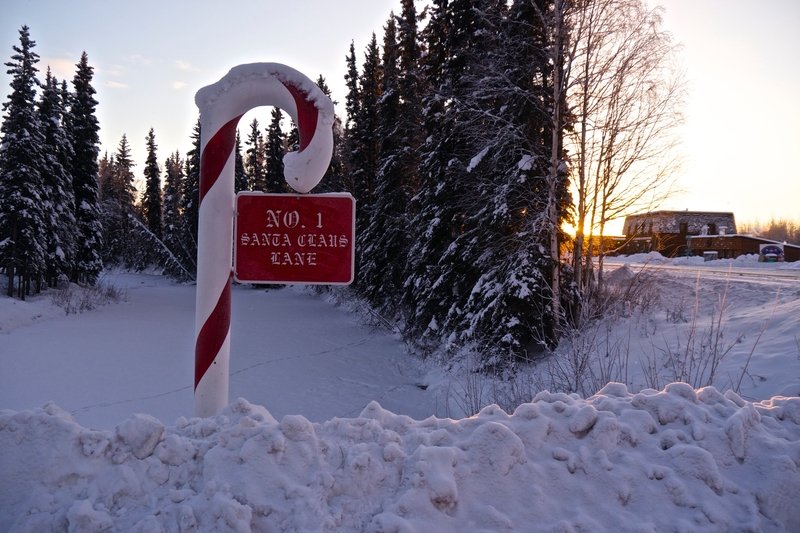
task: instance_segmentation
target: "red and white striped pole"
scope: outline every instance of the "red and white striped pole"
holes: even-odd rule
[[[297,125],[300,139],[299,150],[287,154],[284,158],[286,180],[293,189],[300,193],[307,193],[321,180],[329,165],[333,147],[332,129],[334,110],[332,102],[310,79],[293,69],[277,63],[258,63],[236,66],[217,83],[200,89],[194,99],[200,111],[201,129],[201,148],[196,309],[195,392],[194,415],[200,417],[213,416],[228,404],[233,226],[235,205],[233,149],[238,121],[249,110],[259,106],[276,106],[287,112]]]

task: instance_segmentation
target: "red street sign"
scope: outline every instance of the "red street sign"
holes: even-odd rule
[[[350,284],[354,279],[355,199],[348,193],[314,194],[272,194],[244,191],[237,194],[234,239],[234,277],[238,282],[273,284],[291,283],[314,284]]]

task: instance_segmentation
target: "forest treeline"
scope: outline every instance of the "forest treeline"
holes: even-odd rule
[[[779,218],[773,217],[766,222],[754,221],[748,221],[739,225],[739,232],[745,234],[750,234],[772,240],[791,244],[800,245],[800,222],[783,218]]]
[[[509,362],[557,344],[563,325],[578,320],[582,304],[596,289],[592,248],[582,244],[591,234],[602,233],[606,223],[639,206],[653,206],[667,195],[679,158],[673,155],[686,91],[674,41],[662,27],[661,8],[650,9],[644,0],[433,0],[420,12],[413,0],[401,0],[399,13],[390,13],[379,39],[376,34],[360,53],[352,42],[346,56],[344,116],[334,122],[334,154],[327,175],[313,192],[350,191],[357,200],[356,278],[352,288],[378,315],[399,322],[405,335],[421,350],[474,346],[485,364]],[[155,264],[178,279],[192,279],[195,274],[201,132],[199,119],[191,133],[192,149],[183,155],[175,151],[159,162],[154,130],[146,135],[145,188],[140,193],[135,187],[129,140],[124,135],[114,153],[100,156],[91,67],[84,52],[71,85],[46,73],[43,82],[37,78],[38,57],[26,26],[8,64],[12,91],[4,105],[0,159],[0,266],[8,277],[8,294],[21,297],[66,281],[93,283],[104,266],[116,265],[139,270]],[[297,131],[287,124],[280,109],[273,109],[269,125],[243,124],[235,146],[235,189],[286,192],[282,156],[297,147]],[[574,240],[561,229],[566,222],[579,228]],[[331,96],[322,75],[316,83]]]

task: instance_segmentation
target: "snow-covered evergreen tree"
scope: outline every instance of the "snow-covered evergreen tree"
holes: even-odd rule
[[[426,64],[433,90],[424,100],[429,136],[422,148],[421,187],[415,199],[416,215],[410,227],[415,240],[410,250],[408,276],[405,283],[409,328],[413,335],[436,342],[478,342],[486,362],[522,356],[531,341],[552,345],[554,337],[550,281],[549,228],[547,221],[547,182],[551,149],[551,78],[545,17],[548,1],[520,2],[454,0],[448,3],[436,1],[427,36],[429,52],[442,55],[443,63],[436,66],[429,58]]]
[[[180,279],[188,279],[193,277],[196,272],[196,249],[190,236],[186,220],[181,211],[183,205],[181,187],[184,180],[184,164],[178,151],[168,157],[164,165],[165,169],[163,215],[163,243],[167,248],[177,264],[169,263],[164,265],[167,273],[171,274]]]
[[[178,151],[168,156],[164,163],[163,217],[163,221],[164,231],[163,236],[165,242],[174,253],[180,249],[176,244],[179,231],[183,224],[181,213],[181,196],[180,189],[183,176],[183,164]]]
[[[138,271],[152,267],[160,267],[163,273],[179,280],[187,280],[194,279],[196,268],[195,258],[187,253],[185,244],[188,240],[188,231],[180,212],[181,197],[178,191],[182,174],[182,163],[178,152],[168,157],[165,163],[166,185],[162,202],[161,180],[155,156],[156,149],[154,133],[152,127],[146,138],[148,151],[147,166],[145,170],[146,188],[138,211],[128,213],[123,222],[129,226],[121,238],[128,241],[119,261],[127,267]],[[157,219],[154,223],[152,215],[148,216],[148,206],[152,209],[158,209]],[[153,201],[147,196],[157,196],[158,202]],[[127,159],[118,155],[115,161]]]
[[[187,231],[187,241],[185,245],[188,249],[191,256],[196,259],[197,240],[199,216],[200,190],[201,123],[199,117],[191,133],[192,147],[186,154],[185,167],[181,189],[182,204],[181,209]]]
[[[163,212],[164,240],[174,253],[180,248],[174,245],[177,241],[177,235],[183,224],[181,213],[181,184],[183,180],[183,162],[178,151],[176,151],[165,160],[164,167],[165,177],[164,181],[163,202]]]
[[[240,134],[237,128],[234,150],[234,188],[236,192],[248,190],[249,186],[247,174],[245,170],[244,161],[242,153],[241,140]]]
[[[48,244],[43,230],[47,225],[44,211],[44,185],[42,173],[46,168],[45,149],[45,136],[35,101],[38,82],[36,75],[39,56],[33,50],[36,41],[30,40],[29,27],[23,26],[19,32],[20,44],[13,46],[14,53],[8,63],[12,91],[3,105],[2,140],[0,147],[0,264],[8,276],[7,294],[11,297],[14,293],[14,280],[18,279],[17,294],[22,299],[34,289],[37,281],[45,274],[45,261]]]
[[[105,183],[109,180],[113,179],[112,174],[113,176],[115,162],[113,157],[113,153],[110,157],[107,151],[103,153],[103,157],[98,160],[98,191],[103,189]]]
[[[136,196],[136,189],[134,183],[134,177],[133,168],[135,165],[131,155],[130,146],[126,134],[123,134],[119,142],[116,153],[112,157],[113,165],[110,174],[107,179],[104,179],[100,191],[100,197],[103,202],[113,201],[128,212],[132,212],[134,207]]]
[[[66,111],[64,104],[63,89],[48,68],[39,105],[39,112],[45,138],[44,153],[46,166],[43,173],[43,181],[47,218],[46,237],[48,242],[46,264],[46,281],[49,286],[53,286],[60,280],[68,280],[71,276],[75,258],[76,246],[76,233],[75,207],[70,163],[73,152],[72,143],[63,126]]]
[[[265,192],[276,193],[281,193],[286,192],[286,183],[284,177],[284,169],[283,158],[285,151],[285,136],[283,133],[281,125],[283,114],[279,108],[276,107],[271,110],[271,120],[269,125],[266,130],[266,141],[264,145],[264,165],[265,183],[266,187]]]
[[[341,150],[342,154],[343,174],[346,178],[348,183],[347,191],[355,192],[353,177],[354,171],[357,167],[354,154],[357,146],[356,131],[356,123],[360,110],[360,100],[359,75],[354,42],[351,41],[349,52],[346,58],[347,72],[344,77],[347,89],[345,100],[345,118],[342,130],[342,141]]]
[[[132,233],[134,226],[130,219],[136,211],[135,207],[136,191],[134,184],[133,162],[127,137],[123,134],[116,152],[113,156],[113,165],[109,176],[102,181],[101,194],[101,213],[104,232],[104,241],[103,258],[106,263],[116,263],[132,268],[138,255],[135,239]]]
[[[479,186],[482,176],[470,172],[482,156],[483,144],[496,133],[483,128],[479,117],[475,117],[477,93],[492,59],[489,55],[495,51],[501,4],[492,0],[469,1],[455,0],[435,11],[431,24],[449,28],[441,44],[445,50],[437,84],[426,99],[426,106],[440,106],[435,119],[429,122],[431,129],[426,142],[421,149],[421,189],[417,199],[418,211],[410,227],[415,238],[410,251],[408,276],[405,282],[405,297],[410,307],[408,326],[415,336],[436,338],[443,333],[440,329],[451,314],[459,312],[479,274],[472,263],[479,252],[464,236],[464,219],[485,206],[486,199],[480,196]]]
[[[94,112],[98,103],[94,98],[95,90],[91,84],[94,69],[88,63],[88,57],[84,51],[77,66],[77,71],[72,81],[74,92],[71,96],[69,113],[65,117],[65,127],[72,141],[73,153],[70,166],[73,178],[73,189],[75,201],[75,217],[77,224],[76,240],[77,244],[75,266],[72,276],[73,281],[94,284],[103,266],[101,252],[103,245],[103,230],[100,220],[98,201],[98,180],[99,124]]]
[[[247,148],[245,154],[245,169],[247,173],[250,189],[254,191],[267,191],[265,164],[265,146],[263,136],[260,130],[258,121],[255,117],[250,125],[250,131],[245,142]]]
[[[357,286],[373,305],[380,307],[396,304],[396,295],[400,292],[408,247],[406,238],[407,220],[403,220],[407,214],[408,178],[417,173],[415,168],[410,175],[402,164],[402,155],[406,149],[413,150],[412,146],[407,145],[409,139],[404,127],[406,123],[402,117],[402,97],[396,22],[393,16],[385,26],[382,63],[382,96],[380,100],[378,134],[379,141],[378,164],[372,195],[372,203],[368,212],[369,219],[364,228],[357,236],[359,263]]]
[[[398,68],[396,89],[399,93],[396,126],[391,130],[393,112],[387,112],[388,103],[383,106],[382,113],[389,116],[382,117],[381,152],[374,212],[382,214],[386,225],[386,230],[376,234],[383,235],[378,242],[383,283],[395,294],[402,294],[403,280],[411,239],[408,229],[412,212],[411,200],[419,190],[419,151],[424,138],[422,115],[422,96],[427,88],[427,82],[421,71],[421,61],[422,51],[418,33],[418,17],[413,0],[402,0],[401,14],[397,18],[397,48]],[[385,302],[395,300],[387,294],[381,297]]]
[[[360,111],[359,82],[359,76],[354,42],[351,41],[348,55],[346,56],[347,72],[344,77],[347,89],[347,93],[345,101],[345,107],[346,119],[344,125],[344,131],[347,135],[353,127],[354,122],[358,116]]]
[[[315,189],[315,192],[352,192],[352,181],[345,170],[346,147],[344,139],[342,120],[338,115],[334,115],[332,127],[333,145],[333,149],[329,166],[320,183]],[[315,83],[327,97],[331,99],[335,106],[338,102],[333,99],[332,93],[323,76],[319,75]]]
[[[464,214],[464,240],[477,251],[472,261],[480,275],[471,288],[466,303],[448,316],[445,328],[461,332],[461,341],[478,340],[485,346],[485,355],[496,355],[506,360],[524,356],[527,347],[539,345],[551,346],[555,343],[554,322],[550,273],[553,265],[549,256],[548,189],[550,158],[552,147],[552,121],[548,111],[552,106],[552,78],[546,25],[547,1],[535,6],[528,1],[515,1],[499,27],[503,45],[497,48],[490,62],[492,68],[483,73],[474,113],[486,130],[494,132],[482,146],[480,160],[474,160],[471,172],[491,179],[478,184],[478,196],[485,199],[484,208]]]
[[[372,203],[372,195],[378,163],[378,154],[380,143],[378,129],[379,125],[378,108],[382,92],[382,72],[380,52],[374,32],[367,48],[359,82],[359,114],[355,117],[351,131],[354,141],[354,148],[350,156],[352,163],[351,168],[354,196],[361,207],[357,215],[357,230],[360,234],[368,223],[369,210]],[[394,24],[393,14],[390,18],[390,23]]]
[[[155,236],[160,239],[162,238],[162,196],[160,171],[157,160],[155,137],[153,128],[151,128],[146,138],[147,148],[147,156],[144,169],[145,185],[145,189],[141,202],[142,214],[145,224],[150,232]]]
[[[299,149],[299,132],[295,123],[291,121],[291,125],[289,131],[286,136],[287,142],[287,152],[295,151]]]

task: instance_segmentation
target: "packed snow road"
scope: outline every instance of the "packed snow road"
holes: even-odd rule
[[[0,409],[24,410],[52,401],[71,413],[81,425],[102,429],[112,428],[121,421],[120,411],[148,413],[171,425],[180,416],[190,417],[193,413],[194,331],[195,286],[174,284],[159,276],[113,274],[105,279],[128,292],[128,302],[67,316],[45,296],[25,302],[4,300],[32,316],[26,327],[0,325]],[[301,414],[315,423],[338,417],[355,416],[373,399],[392,411],[421,419],[435,413],[435,397],[419,388],[418,362],[406,353],[403,343],[381,331],[357,325],[346,312],[324,299],[296,287],[267,291],[236,285],[233,296],[230,400],[242,397],[268,408],[278,419],[287,414]]]
[[[718,264],[726,261],[698,262],[703,258],[681,258],[673,259],[674,264],[642,263],[638,264],[632,262],[625,256],[605,259],[605,264],[611,269],[617,268],[623,264],[627,264],[636,270],[644,269],[681,271],[686,272],[694,272],[703,276],[710,276],[714,277],[727,276],[734,280],[744,278],[748,279],[761,278],[774,278],[800,281],[800,263],[762,263],[750,262],[753,266],[746,266],[737,265],[733,268],[734,261],[727,261],[728,265]]]

